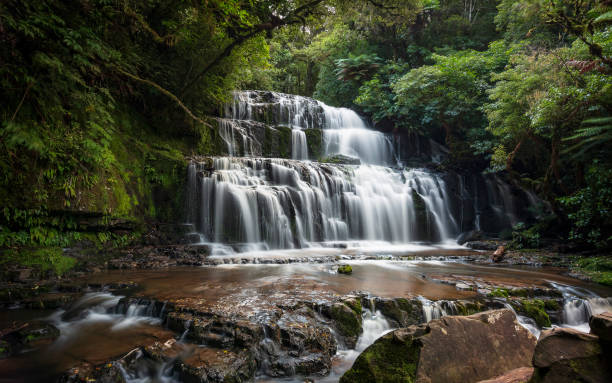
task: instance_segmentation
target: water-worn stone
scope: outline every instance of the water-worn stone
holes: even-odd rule
[[[209,348],[197,348],[191,355],[182,360],[177,361],[175,366],[179,373],[181,380],[186,383],[210,383],[233,382],[242,382],[247,381],[253,377],[256,369],[256,362],[253,356],[249,351],[241,350],[225,350]]]
[[[601,348],[598,342],[598,337],[594,335],[584,333],[574,329],[568,328],[557,328],[542,332],[540,339],[535,349],[533,360],[533,366],[541,368],[549,368],[553,363],[565,360],[569,360],[579,358],[587,358],[601,354]]]
[[[612,342],[612,312],[605,312],[605,313],[594,315],[590,318],[589,324],[591,329],[591,333],[597,335],[601,341],[606,342]]]
[[[579,382],[602,383],[612,381],[612,376],[609,363],[596,335],[583,333],[574,329],[564,328],[557,328],[543,332],[536,347],[532,364],[537,368],[531,383],[568,383]]]
[[[359,356],[352,367],[341,379],[340,383],[359,382],[373,382],[408,381],[420,383],[433,382],[460,383],[487,379],[530,364],[537,339],[519,324],[511,310],[503,309],[484,312],[467,317],[449,316],[421,325],[398,329],[380,338]]]
[[[330,309],[330,315],[338,331],[345,339],[345,343],[351,348],[355,346],[358,336],[363,332],[361,315],[355,312],[352,308],[345,304],[339,302],[333,304]]]
[[[534,367],[522,367],[510,371],[502,375],[492,379],[489,379],[478,382],[479,383],[525,383],[529,382],[532,377],[534,373]]]
[[[391,299],[385,299],[377,298],[374,306],[389,320],[397,327],[404,327],[420,323],[424,321],[423,315],[422,304],[418,299],[411,299],[411,300],[403,298]]]

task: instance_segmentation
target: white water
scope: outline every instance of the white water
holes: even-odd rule
[[[587,289],[565,285],[553,282],[548,282],[555,288],[562,292],[564,301],[562,320],[561,327],[567,327],[576,329],[585,332],[590,332],[589,320],[592,315],[600,314],[604,312],[612,312],[612,297],[604,298]]]
[[[316,380],[322,382],[337,382],[344,372],[350,368],[359,355],[379,338],[394,329],[382,314],[378,311],[373,312],[367,308],[363,308],[362,323],[363,333],[359,336],[355,349],[339,349],[335,357],[339,361],[333,365],[331,374],[327,376]]]
[[[201,243],[212,244],[216,254],[327,246],[331,244],[374,243],[394,246],[413,243],[451,244],[461,232],[481,228],[481,205],[488,206],[497,220],[507,227],[517,221],[516,203],[508,185],[495,177],[484,178],[486,195],[478,196],[478,188],[474,180],[474,199],[467,193],[462,178],[458,190],[446,182],[443,175],[422,169],[400,169],[391,139],[383,133],[369,129],[365,121],[351,109],[332,107],[310,98],[271,92],[246,91],[234,93],[233,101],[225,106],[225,118],[219,120],[219,132],[226,144],[229,157],[214,158],[213,164],[192,162],[188,170],[187,222],[193,225]],[[263,129],[276,129],[280,126],[290,127],[292,160],[261,158]],[[359,159],[361,165],[343,165],[309,162],[307,129],[320,129],[322,133],[322,157],[341,155]],[[464,217],[464,211],[471,211],[472,217]]]

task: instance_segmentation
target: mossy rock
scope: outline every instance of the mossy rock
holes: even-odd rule
[[[398,326],[407,326],[423,322],[424,318],[423,319],[422,303],[417,300],[410,300],[403,298],[398,298],[396,299],[381,299],[376,301],[376,308],[387,318],[397,323]]]
[[[315,159],[321,157],[323,153],[322,146],[322,136],[323,132],[319,129],[305,129],[304,132],[306,136],[307,142],[308,152],[310,157]]]
[[[362,332],[362,320],[361,315],[357,313],[354,309],[343,303],[336,303],[331,306],[330,315],[341,335],[348,337],[352,337],[356,339]]]
[[[496,288],[488,294],[486,295],[490,297],[507,298],[509,297],[509,294],[508,289],[502,288]]]
[[[340,265],[338,268],[338,273],[342,274],[346,274],[348,275],[352,274],[352,267],[349,265]]]
[[[477,301],[455,301],[455,307],[459,315],[466,316],[472,315],[483,311],[487,309],[487,306],[483,302]]]
[[[550,318],[548,314],[545,310],[545,304],[543,300],[537,299],[524,299],[518,303],[512,304],[518,312],[524,315],[533,319],[539,327],[551,327],[551,322]]]
[[[411,383],[415,381],[416,372],[420,349],[414,340],[400,340],[390,334],[380,339],[365,350],[356,360],[350,370],[345,373],[340,379],[340,383],[368,382],[393,383]]]

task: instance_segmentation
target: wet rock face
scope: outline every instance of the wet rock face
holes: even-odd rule
[[[536,342],[536,338],[518,323],[512,311],[504,309],[484,312],[467,317],[452,316],[432,321],[425,325],[412,326],[394,331],[382,337],[360,355],[352,367],[341,379],[340,383],[357,382],[378,382],[401,381],[430,382],[461,382],[476,381],[494,377],[517,368],[530,365]]]
[[[583,333],[574,329],[564,328],[556,328],[543,332],[536,347],[533,360],[533,364],[537,369],[531,382],[556,383],[587,382],[602,383],[612,381],[612,374],[609,357],[605,352],[596,335]]]
[[[240,356],[242,351],[248,350],[250,356],[266,375],[276,377],[291,376],[297,373],[307,375],[313,374],[326,375],[331,371],[332,358],[337,349],[336,341],[328,325],[322,322],[309,307],[298,307],[293,309],[275,313],[268,319],[260,322],[256,318],[250,319],[228,318],[181,312],[172,312],[168,314],[166,323],[170,329],[180,333],[185,333],[185,340],[217,350],[235,350]],[[182,374],[195,375],[197,371],[192,368],[181,367]],[[231,361],[233,360],[221,358],[218,363]]]
[[[181,361],[177,362],[177,370],[182,381],[186,383],[207,383],[240,382],[247,381],[253,377],[257,365],[254,356],[248,351],[241,350],[235,351],[206,348],[197,348],[190,356]]]
[[[404,327],[424,322],[422,303],[416,299],[410,300],[404,298],[390,299],[384,299],[378,298],[375,302],[375,307],[389,320],[397,327]]]
[[[612,343],[612,312],[606,312],[601,314],[592,316],[589,323],[591,329],[591,333],[597,335],[602,342]]]
[[[60,331],[54,325],[45,322],[33,321],[35,322],[28,323],[4,334],[0,340],[0,358],[6,358],[23,349],[29,349],[38,348],[50,344],[59,337]]]

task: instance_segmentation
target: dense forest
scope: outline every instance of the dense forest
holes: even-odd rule
[[[89,234],[78,229],[79,213],[96,212],[103,224],[123,219],[132,222],[173,219],[171,211],[155,207],[156,186],[179,190],[185,154],[216,154],[218,138],[215,117],[234,89],[265,89],[314,97],[331,105],[349,107],[366,117],[377,130],[428,136],[449,147],[451,156],[440,166],[459,171],[507,172],[516,184],[536,191],[544,201],[535,226],[518,225],[512,234],[518,246],[536,248],[554,240],[575,249],[609,250],[612,243],[612,178],[609,147],[612,136],[611,42],[612,4],[603,0],[536,0],[310,1],[76,1],[41,0],[33,2],[7,1],[0,4],[2,147],[0,156],[3,208],[0,245],[8,249],[23,246],[64,246]],[[127,236],[100,230],[96,235],[100,241],[127,242]]]

